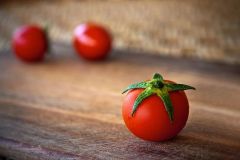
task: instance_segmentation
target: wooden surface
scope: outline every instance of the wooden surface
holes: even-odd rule
[[[239,101],[240,89],[240,73],[239,66],[231,66],[178,59],[174,59],[140,54],[136,56],[131,51],[114,51],[111,57],[106,62],[88,63],[75,56],[70,46],[64,46],[64,44],[55,44],[53,52],[44,63],[34,64],[25,64],[20,62],[13,57],[10,51],[1,52],[0,57],[0,156],[26,160],[35,159],[150,159],[239,159],[240,155],[240,105]],[[133,136],[123,124],[121,116],[121,104],[124,97],[121,93],[122,89],[131,83],[145,79],[150,78],[154,72],[160,72],[168,79],[172,79],[178,82],[189,84],[196,87],[197,91],[187,91],[190,103],[190,115],[187,125],[181,133],[172,140],[160,143],[143,141]]]

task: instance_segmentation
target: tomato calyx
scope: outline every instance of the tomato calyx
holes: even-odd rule
[[[141,92],[136,99],[133,105],[131,116],[134,116],[134,114],[141,103],[147,98],[152,95],[156,94],[163,102],[168,115],[171,122],[173,122],[174,118],[173,116],[174,110],[170,99],[169,92],[186,90],[190,89],[194,89],[195,91],[195,88],[191,86],[183,84],[178,84],[170,82],[164,81],[163,77],[159,73],[155,73],[150,81],[141,82],[129,85],[122,93],[125,93],[133,89],[143,89],[145,90]]]

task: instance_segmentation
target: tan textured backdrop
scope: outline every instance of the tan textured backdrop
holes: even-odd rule
[[[73,28],[81,22],[90,21],[98,22],[108,27],[113,33],[115,40],[115,49],[134,50],[138,53],[143,53],[169,55],[177,57],[186,57],[235,64],[240,64],[240,1],[236,0],[225,1],[221,0],[217,1],[192,1],[188,0],[180,1],[176,0],[168,1],[155,1],[151,0],[127,1],[114,0],[94,1],[74,1],[70,0],[54,1],[24,1],[21,0],[17,1],[0,1],[0,51],[9,48],[9,43],[12,31],[18,26],[27,23],[38,23],[44,25],[48,24],[50,27],[50,35],[54,42],[63,42],[70,45]]]

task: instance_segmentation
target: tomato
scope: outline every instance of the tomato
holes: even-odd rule
[[[27,25],[25,26],[20,27],[14,32],[12,40],[12,47],[16,56],[23,61],[28,62],[34,62],[43,60],[45,52],[47,51],[47,37],[44,30],[41,28],[35,25]]]
[[[136,136],[145,140],[154,141],[164,141],[172,138],[176,136],[184,127],[187,121],[189,112],[189,106],[187,96],[183,90],[188,89],[194,89],[193,87],[185,85],[177,84],[169,81],[161,80],[162,84],[156,86],[152,85],[155,80],[153,77],[153,80],[141,82],[142,85],[137,86],[135,83],[133,87],[128,87],[127,91],[130,90],[124,100],[122,107],[122,115],[125,123],[128,129]],[[141,95],[146,89],[145,93],[149,92],[142,100],[137,107],[137,108],[133,115],[133,111],[134,105]],[[168,101],[167,98],[162,98],[166,95],[170,96]],[[169,115],[166,105],[168,105],[169,109]],[[173,86],[171,92],[169,87]],[[164,103],[167,101],[172,104]],[[172,107],[172,119],[171,116],[171,109]]]
[[[100,26],[101,25],[86,23],[88,24],[82,24],[76,27],[74,33],[73,42],[76,52],[83,58],[87,60],[92,60],[92,61],[105,59],[109,53],[111,49],[112,42],[112,38],[110,34],[104,27]]]

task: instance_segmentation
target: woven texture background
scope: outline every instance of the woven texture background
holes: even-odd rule
[[[82,22],[91,21],[99,23],[104,25],[110,29],[115,39],[114,44],[115,49],[133,50],[138,51],[135,53],[141,53],[167,55],[178,57],[196,58],[210,61],[214,61],[240,65],[240,1],[236,0],[222,1],[224,0],[214,1],[203,1],[199,0],[192,1],[188,0],[178,1],[179,0],[165,1],[142,0],[134,1],[107,0],[97,1],[86,1],[66,0],[56,1],[52,0],[46,1],[6,1],[0,1],[0,50],[9,49],[10,45],[11,34],[17,26],[29,23],[35,23],[43,25],[48,25],[51,39],[55,42],[63,42],[70,45],[72,37],[72,32],[75,26]]]

